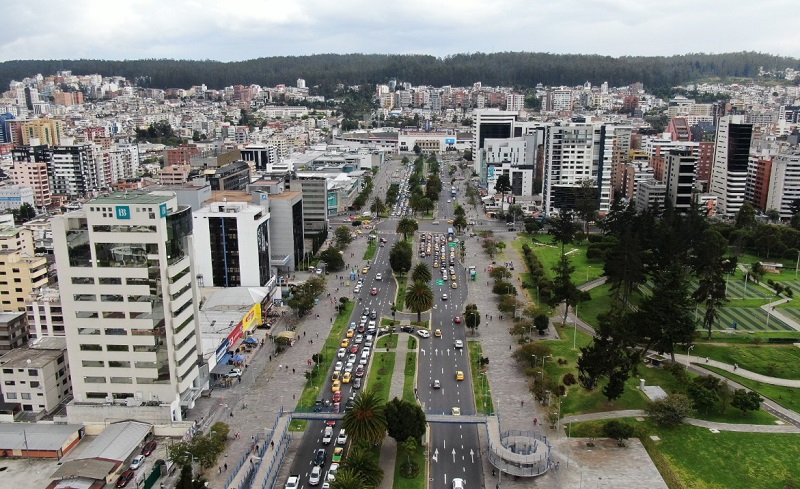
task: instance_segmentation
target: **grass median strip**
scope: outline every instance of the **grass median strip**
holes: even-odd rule
[[[486,375],[485,368],[482,364],[483,354],[480,342],[473,340],[467,342],[470,358],[470,364],[472,368],[472,381],[477,413],[481,413],[489,415],[494,414],[493,403],[491,393]]]
[[[365,260],[372,260],[374,257],[376,253],[378,245],[376,240],[371,240],[368,244],[367,248],[363,256],[364,261]]]
[[[416,396],[414,390],[415,384],[414,386],[416,367],[416,360],[417,356],[416,352],[408,352],[406,356],[406,361],[404,371],[403,400],[413,403],[416,403]]]
[[[367,381],[367,387],[376,392],[380,399],[387,402],[390,393],[391,383],[395,360],[396,352],[377,352],[373,354],[372,363]]]
[[[392,487],[395,489],[425,489],[427,477],[426,470],[426,451],[424,447],[418,447],[410,457],[399,445],[395,464],[394,479]],[[407,465],[410,459],[411,470],[409,471]]]

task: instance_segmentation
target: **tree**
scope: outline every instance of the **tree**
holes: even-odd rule
[[[319,253],[320,260],[326,264],[328,271],[333,272],[342,271],[345,267],[345,263],[341,253],[338,249],[334,248],[328,248]]]
[[[610,402],[621,397],[624,391],[625,383],[628,377],[627,371],[616,369],[609,376],[609,380],[602,390],[603,394],[607,399]]]
[[[607,437],[616,441],[620,447],[625,447],[625,441],[633,436],[635,432],[635,428],[630,424],[617,420],[610,420],[603,425],[603,434]]]
[[[544,335],[549,326],[549,317],[545,314],[539,314],[533,318],[533,324],[535,328],[536,328],[540,336]]]
[[[555,276],[553,280],[552,294],[550,302],[553,307],[563,302],[565,305],[562,323],[566,325],[569,308],[575,306],[580,298],[580,291],[572,281],[571,275],[576,270],[571,264],[568,256],[562,253],[558,263],[553,269],[555,272]]]
[[[386,404],[385,410],[385,414],[387,421],[388,435],[400,443],[410,438],[420,441],[426,430],[426,419],[425,414],[418,404],[402,400],[396,397]]]
[[[583,222],[583,232],[586,233],[587,231],[588,222],[594,220],[597,213],[598,203],[598,190],[595,182],[590,179],[585,179],[580,182],[580,186],[576,190],[576,211]]]
[[[434,301],[434,297],[433,292],[427,283],[419,281],[415,281],[407,290],[405,298],[405,306],[412,311],[417,313],[418,317],[417,321],[421,323],[421,312],[425,311],[432,308]]]
[[[334,232],[334,240],[336,244],[336,248],[343,250],[353,241],[352,234],[350,230],[347,226],[339,226]]]
[[[472,161],[472,157],[473,157],[471,149],[468,149],[464,151],[463,155],[463,159],[467,161]],[[462,125],[471,125],[471,119],[465,119],[463,120],[462,121]],[[464,121],[469,121],[469,124],[464,124]]]
[[[748,391],[744,389],[737,389],[733,394],[731,405],[735,408],[741,410],[743,416],[748,411],[755,411],[759,410],[764,399],[755,391]]]
[[[745,201],[740,208],[736,215],[735,224],[736,228],[743,228],[747,229],[755,227],[756,222],[755,215],[755,210],[749,202]]]
[[[512,188],[509,175],[505,174],[500,174],[502,175],[498,176],[495,182],[495,191],[501,194],[501,212],[504,207],[505,197],[506,192],[511,192]]]
[[[736,258],[726,258],[727,242],[717,230],[709,229],[704,232],[701,244],[696,251],[695,270],[698,277],[698,286],[691,298],[696,302],[705,304],[705,312],[703,318],[703,325],[708,334],[708,339],[711,339],[711,332],[718,319],[720,308],[727,302],[726,293],[726,275],[733,271],[736,265]]]
[[[489,273],[490,277],[496,280],[502,280],[507,279],[512,277],[510,270],[504,266],[497,266],[492,269]]]
[[[418,155],[422,154],[421,153],[421,149],[419,145],[417,144],[416,143],[413,147],[413,152]]]
[[[698,377],[688,386],[687,393],[692,402],[695,409],[708,415],[712,409],[719,404],[720,397],[715,389],[711,388],[702,382],[697,381],[703,377]]]
[[[578,229],[573,219],[572,213],[569,211],[562,211],[554,218],[547,219],[550,227],[548,233],[553,236],[554,240],[561,244],[561,253],[564,254],[566,245],[572,243],[575,239]]]
[[[191,464],[182,464],[181,469],[180,477],[176,485],[176,489],[193,489],[193,470]]]
[[[646,410],[652,419],[658,424],[664,427],[674,427],[681,423],[683,419],[691,413],[691,402],[686,395],[674,393],[676,394],[671,394],[666,397],[652,402],[647,405]]]
[[[375,391],[370,388],[359,393],[356,397],[353,404],[353,409],[345,413],[343,421],[343,426],[351,438],[356,442],[363,440],[370,443],[377,443],[385,436],[387,425],[387,421],[385,415],[385,407],[383,402]]]
[[[344,468],[340,468],[337,472],[335,480],[330,483],[330,489],[362,489],[367,485],[360,473],[350,469]],[[347,458],[342,465],[342,467],[347,463]],[[370,487],[376,487],[375,485]]]
[[[419,445],[418,442],[418,438],[409,437],[400,444],[407,456],[407,460],[405,470],[407,475],[410,476],[415,473],[418,468],[415,465],[417,464],[412,464],[411,456],[415,453]]]
[[[368,489],[377,487],[383,479],[384,475],[383,471],[378,462],[378,458],[369,451],[368,446],[362,443],[357,443],[349,452],[341,465],[341,469],[350,471],[357,475],[359,479],[363,481],[362,485],[356,487],[360,489]],[[336,481],[340,479],[341,470],[337,474]]]
[[[375,196],[369,209],[377,215],[385,213],[387,208],[385,202],[381,199],[382,198]]]
[[[751,265],[749,272],[749,276],[753,278],[756,283],[760,283],[761,280],[767,271],[761,262],[756,262]]]
[[[674,346],[680,344],[687,345],[692,341],[695,328],[694,315],[694,306],[689,294],[690,278],[684,265],[675,263],[653,273],[653,285],[652,294],[641,303],[637,316],[638,337],[645,341],[646,345],[642,351],[652,348],[661,354],[668,353],[674,363]]]
[[[461,233],[460,232],[467,227],[468,223],[464,215],[457,215],[454,219],[452,224],[455,229],[456,227],[457,232]],[[459,209],[461,208],[460,206]]]
[[[516,349],[512,354],[512,358],[519,363],[529,367],[533,368],[540,364],[545,357],[551,355],[551,350],[547,345],[541,342],[534,341],[525,344]]]
[[[397,224],[395,232],[403,235],[404,240],[407,241],[409,236],[407,235],[415,233],[418,229],[418,222],[408,217],[404,217]]]
[[[430,269],[425,262],[420,262],[414,266],[411,277],[414,282],[420,281],[425,283],[429,282],[432,278],[432,274]]]
[[[467,304],[464,311],[463,318],[466,325],[472,332],[474,334],[475,330],[480,326],[481,320],[480,314],[478,308],[476,304]]]
[[[409,242],[407,241],[397,241],[392,247],[390,251],[389,258],[390,265],[394,273],[398,275],[402,275],[408,272],[411,268],[413,251]]]
[[[36,217],[36,211],[33,206],[27,203],[24,203],[17,209],[12,210],[12,214],[16,225],[20,225],[27,222]]]

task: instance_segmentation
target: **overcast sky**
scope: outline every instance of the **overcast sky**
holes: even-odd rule
[[[721,53],[745,50],[800,57],[800,32],[797,0],[340,0],[142,0],[124,1],[76,0],[2,0],[3,34],[0,38],[0,61],[20,59],[130,59],[153,58],[239,60],[273,56],[330,53],[381,53],[428,54],[440,57],[458,53],[512,51],[601,54],[614,56],[683,54],[693,52]]]

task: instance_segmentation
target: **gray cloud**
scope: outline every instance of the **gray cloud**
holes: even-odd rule
[[[138,0],[134,2],[101,2],[97,0],[75,0],[58,6],[51,0],[3,0],[4,35],[0,40],[0,60],[80,58],[119,59],[157,58],[239,60],[269,56],[326,53],[416,53],[440,56],[464,52],[537,51],[557,53],[592,53],[615,56],[632,55],[654,55],[751,50],[800,57],[800,32],[794,24],[796,4],[789,0],[708,0],[673,0],[669,2],[646,0],[407,0],[401,1],[369,0]]]

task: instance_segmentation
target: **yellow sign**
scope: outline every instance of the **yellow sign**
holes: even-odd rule
[[[259,302],[250,309],[242,321],[242,330],[245,332],[262,324],[261,305]]]

